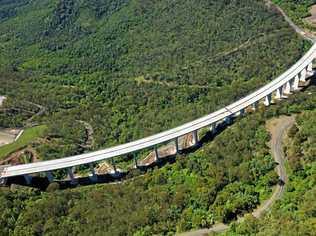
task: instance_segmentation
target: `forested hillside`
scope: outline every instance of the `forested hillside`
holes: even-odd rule
[[[289,160],[289,181],[284,198],[276,204],[272,212],[260,221],[250,217],[240,225],[233,224],[227,235],[312,235],[315,230],[315,203],[315,144],[314,140],[315,132],[316,87],[314,86],[284,102],[271,107],[267,110],[261,110],[238,121],[197,152],[186,156],[180,156],[175,164],[166,166],[120,184],[97,185],[68,190],[41,193],[31,189],[0,190],[0,225],[4,234],[19,235],[89,235],[93,234],[112,235],[151,235],[159,233],[165,235],[173,235],[175,231],[179,232],[195,228],[207,227],[218,221],[230,222],[238,215],[250,211],[260,202],[270,196],[272,186],[279,180],[274,170],[275,165],[266,146],[269,136],[265,129],[265,121],[276,116],[304,112],[297,116],[297,125],[290,129],[287,153]]]
[[[299,38],[279,15],[270,9],[260,0],[225,1],[211,0],[163,0],[157,1],[132,0],[0,0],[0,94],[8,97],[0,111],[0,127],[20,127],[43,123],[45,130],[42,138],[31,144],[40,159],[52,159],[80,153],[129,141],[178,125],[208,113],[246,94],[277,76],[295,62],[309,46]],[[251,211],[271,194],[272,188],[278,181],[273,160],[266,145],[270,137],[265,129],[265,120],[274,116],[309,110],[298,117],[298,126],[291,130],[288,152],[290,156],[289,167],[293,171],[285,199],[261,222],[251,220],[230,229],[229,234],[246,234],[278,232],[278,227],[286,221],[289,234],[293,225],[299,233],[313,232],[314,206],[312,202],[315,184],[314,161],[315,148],[313,143],[315,106],[315,88],[309,92],[293,97],[283,105],[270,107],[267,111],[261,110],[236,122],[196,152],[178,157],[176,163],[152,170],[142,176],[137,170],[122,183],[59,190],[57,185],[51,185],[47,192],[22,187],[0,188],[0,235],[146,235],[161,234],[168,235],[196,228],[209,227],[215,222],[231,222],[238,216]],[[87,121],[94,129],[94,145],[90,148],[83,147],[86,137],[85,127],[81,121]],[[43,114],[36,116],[40,106],[45,108]]]
[[[296,117],[297,124],[290,129],[288,135],[288,139],[286,143],[286,155],[288,159],[288,164],[289,182],[284,196],[263,219],[257,220],[252,217],[248,217],[246,221],[239,225],[233,225],[226,235],[315,235],[316,229],[316,207],[315,203],[316,195],[316,121],[316,90],[315,87],[308,90],[311,94],[307,94],[300,96],[300,98],[290,102],[282,108],[283,112],[288,111],[304,111]]]
[[[240,214],[247,212],[256,207],[262,199],[267,198],[271,193],[271,188],[278,180],[277,175],[274,170],[275,165],[266,145],[269,138],[264,126],[264,115],[257,113],[242,120],[216,137],[214,141],[193,154],[178,157],[177,162],[152,171],[147,174],[120,184],[100,185],[41,194],[32,190],[0,191],[0,225],[5,234],[9,232],[13,235],[124,235],[146,235],[174,233],[196,228],[211,226],[216,221],[230,222]]]
[[[180,0],[174,1],[108,0],[104,1],[42,0],[28,0],[5,1],[1,0],[0,5],[0,55],[0,94],[8,96],[5,106],[0,112],[0,126],[5,127],[23,126],[30,115],[27,111],[36,109],[27,102],[39,104],[47,108],[44,116],[36,117],[35,122],[48,124],[46,143],[37,143],[36,148],[41,159],[50,159],[80,153],[84,128],[77,120],[88,121],[94,129],[94,149],[130,141],[183,123],[208,113],[246,94],[280,74],[298,59],[308,47],[294,33],[278,14],[268,9],[262,1],[247,0],[243,1],[206,1]]]

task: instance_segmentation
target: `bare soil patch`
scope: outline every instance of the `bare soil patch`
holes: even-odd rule
[[[310,10],[310,13],[312,15],[304,19],[306,20],[306,21],[315,26],[316,26],[316,4],[312,6]]]
[[[0,127],[0,147],[4,145],[12,143],[20,132],[22,130],[18,129],[1,129]]]
[[[38,161],[38,157],[36,151],[33,149],[28,147],[18,151],[11,154],[5,159],[1,161],[0,160],[0,165],[16,165],[30,163],[36,162]],[[29,160],[27,161],[26,162],[26,157]]]

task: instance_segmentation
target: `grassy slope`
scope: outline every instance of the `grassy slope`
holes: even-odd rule
[[[45,131],[46,128],[48,128],[44,125],[40,125],[42,126],[31,127],[33,128],[28,128],[25,130],[24,131],[18,140],[10,144],[0,147],[0,159],[2,159],[4,158],[13,152],[18,150],[28,145],[39,137],[41,137]]]

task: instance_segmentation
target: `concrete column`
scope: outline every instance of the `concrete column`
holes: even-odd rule
[[[312,62],[308,64],[307,68],[307,72],[313,72],[313,63]]]
[[[175,138],[175,146],[176,154],[180,153],[179,152],[179,138],[177,138],[179,137]]]
[[[289,81],[285,84],[284,89],[284,93],[287,94],[291,94],[291,82]]]
[[[138,166],[137,157],[135,153],[133,153],[133,157],[135,164],[135,168],[136,168],[140,167]]]
[[[54,180],[54,178],[51,172],[52,171],[47,171],[46,174],[47,180],[48,178],[49,183],[52,183]]]
[[[193,131],[193,145],[197,145],[199,141],[198,136],[198,130],[194,130],[196,131]]]
[[[23,175],[24,178],[27,185],[31,185],[32,181],[32,176],[25,174],[27,175]]]
[[[271,94],[270,94],[266,96],[265,99],[264,104],[265,106],[269,106],[271,103],[272,97],[271,99]]]
[[[256,110],[258,107],[258,101],[256,101],[256,102],[252,104],[252,107],[253,111],[257,111]]]
[[[98,178],[98,176],[96,175],[93,163],[89,163],[89,167],[91,172],[91,175],[89,177],[92,182],[97,182]]]
[[[240,116],[244,116],[245,112],[245,109],[242,109],[238,112],[240,113],[236,113]]]
[[[2,185],[6,185],[7,183],[7,178],[0,178],[0,187]]]
[[[230,124],[232,123],[232,116],[231,115],[227,116],[225,119],[224,117],[224,122],[229,125]]]
[[[294,91],[297,91],[299,88],[299,84],[300,78],[299,80],[299,75],[296,75],[294,79],[293,88]]]
[[[114,174],[118,173],[117,172],[116,164],[114,158],[111,159],[113,170],[114,170]]]
[[[68,175],[71,181],[72,186],[73,185],[76,185],[77,183],[77,181],[74,176],[72,168],[68,168],[67,171],[68,171]]]
[[[155,157],[155,161],[158,161],[159,159],[159,154],[157,146],[154,147]]]
[[[302,72],[301,73],[300,81],[302,82],[306,82],[306,72],[307,72],[305,68],[304,68]]]
[[[210,125],[210,131],[214,136],[216,133],[216,126],[217,128],[216,123],[214,123]]]
[[[281,99],[283,96],[283,88],[281,87],[277,89],[276,92],[276,99]]]

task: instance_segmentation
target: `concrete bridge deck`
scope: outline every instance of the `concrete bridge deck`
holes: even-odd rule
[[[244,114],[245,109],[250,106],[255,106],[262,100],[266,106],[270,105],[274,93],[277,98],[281,98],[284,94],[288,94],[298,89],[300,82],[305,82],[306,78],[313,74],[312,64],[314,59],[316,58],[316,43],[310,49],[303,57],[284,73],[266,85],[243,98],[210,114],[180,126],[154,135],[131,142],[102,150],[84,154],[62,158],[60,159],[13,166],[7,166],[0,170],[0,178],[4,179],[4,178],[43,172],[47,173],[54,170],[61,169],[71,169],[72,167],[91,163],[133,153],[148,148],[154,148],[158,145],[169,141],[173,141],[177,142],[178,138],[186,134],[191,133],[196,134],[198,130],[205,127],[212,126],[217,123],[237,115]],[[198,135],[192,135],[196,137]]]

